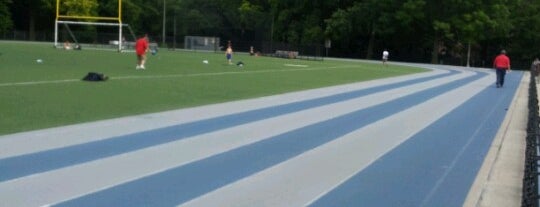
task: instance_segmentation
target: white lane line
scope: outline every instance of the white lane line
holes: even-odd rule
[[[463,155],[473,141],[476,141],[477,136],[481,129],[488,123],[486,122],[493,121],[488,119],[484,119],[479,126],[470,137],[465,144],[461,148],[452,161],[445,169],[444,173],[440,176],[434,186],[430,189],[429,193],[425,196],[420,205],[421,206],[427,206],[427,204],[432,198],[437,191],[440,190],[440,187],[447,178]],[[487,116],[488,117],[495,113],[497,109],[500,110],[500,105],[503,104],[504,99],[500,98],[496,103],[490,103],[498,107],[494,107],[489,112]]]
[[[206,73],[184,74],[156,75],[124,76],[113,77],[109,77],[109,80],[123,80],[146,79],[154,79],[177,78],[193,77],[210,76],[232,75],[237,74],[249,74],[283,72],[309,71],[320,70],[328,70],[359,67],[354,65],[345,65],[343,66],[325,67],[311,68],[289,69],[270,70],[266,70],[246,71],[247,70],[239,71],[226,72],[212,73]],[[72,83],[75,82],[82,82],[82,79],[65,79],[63,80],[34,81],[18,82],[4,83],[0,83],[0,87],[19,86],[39,85],[48,84]]]
[[[307,206],[350,178],[389,151],[466,101],[485,88],[486,85],[491,85],[493,77],[488,76],[424,102],[414,107],[372,124],[282,163],[192,200],[180,206]]]
[[[116,156],[60,169],[32,175],[0,183],[0,189],[4,189],[7,193],[0,193],[0,199],[12,206],[36,206],[61,202],[114,186],[123,183],[179,166],[258,141],[292,130],[349,113],[353,111],[379,104],[445,83],[470,76],[473,74],[465,72],[448,77],[433,80],[409,86],[378,93],[355,99],[324,106],[230,128],[170,143],[147,148]],[[56,186],[60,183],[77,183],[77,185],[69,185],[58,189],[50,190],[51,186]],[[36,195],[29,199],[27,195]]]
[[[125,135],[160,128],[231,114],[254,110],[262,108],[308,100],[346,92],[384,85],[396,82],[428,77],[448,73],[448,71],[435,70],[431,72],[410,75],[355,83],[309,90],[278,95],[211,105],[156,113],[133,116],[74,125],[40,130],[0,136],[0,159],[8,157],[31,153],[100,140],[112,137]],[[94,133],[86,133],[90,131]]]

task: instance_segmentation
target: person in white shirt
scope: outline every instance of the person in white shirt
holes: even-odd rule
[[[383,51],[382,59],[383,65],[387,66],[385,65],[387,65],[386,63],[388,60],[389,54],[390,53],[386,50]]]

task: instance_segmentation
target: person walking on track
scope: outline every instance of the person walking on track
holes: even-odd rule
[[[496,72],[496,87],[499,88],[503,87],[506,73],[511,70],[510,59],[506,54],[506,50],[502,50],[498,56],[494,59],[493,66],[495,68]]]

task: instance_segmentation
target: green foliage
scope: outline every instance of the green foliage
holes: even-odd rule
[[[512,9],[510,13],[517,13],[522,14],[514,16],[508,20],[511,26],[506,25],[504,26],[512,28],[511,36],[512,40],[510,46],[512,48],[511,52],[519,58],[530,61],[536,57],[540,57],[540,51],[538,47],[540,46],[540,2],[536,1],[519,1],[516,6]]]
[[[131,25],[136,33],[147,33],[161,37],[164,1],[166,4],[166,20],[167,36],[172,36],[175,29],[177,40],[186,35],[220,36],[223,40],[254,42],[272,41],[298,44],[315,43],[322,44],[325,39],[332,39],[331,55],[359,57],[379,57],[371,55],[385,48],[392,50],[392,58],[401,58],[406,61],[436,61],[441,49],[447,49],[449,58],[460,58],[465,56],[463,48],[470,43],[477,62],[489,62],[493,52],[504,47],[524,59],[534,51],[531,45],[538,45],[536,40],[540,39],[539,17],[540,1],[522,0],[517,1],[497,0],[345,0],[336,1],[315,0],[153,0],[123,0],[123,21]],[[11,4],[6,4],[7,0],[0,0],[0,14],[7,18],[0,18],[0,31],[10,27],[8,11],[19,11],[12,15],[15,29],[22,30],[52,30],[55,0],[16,0]],[[68,8],[73,8],[73,13],[89,15],[97,13],[103,16],[115,16],[117,11],[117,1],[101,0],[63,0]],[[10,9],[4,8],[9,5]]]
[[[13,22],[13,26],[15,30],[24,30],[29,32],[29,39],[34,41],[35,37],[35,31],[38,30],[52,31],[51,25],[53,25],[55,12],[56,0],[18,0],[14,1],[12,0],[11,7]]]
[[[260,18],[264,18],[264,14],[262,10],[261,6],[253,4],[246,0],[243,0],[242,3],[238,9],[239,14],[240,24],[243,30],[248,29],[252,29],[256,28],[255,25],[260,24]]]
[[[317,25],[315,25],[310,27],[304,28],[304,29],[302,37],[302,43],[304,44],[308,44],[319,43],[323,41],[324,35],[323,36],[324,33],[321,27]]]
[[[343,42],[349,42],[350,40],[350,35],[353,29],[353,26],[350,21],[350,16],[348,12],[344,10],[340,9],[337,10],[337,11],[333,13],[331,18],[325,20],[326,25],[325,36],[333,40],[340,40]]]
[[[59,7],[63,10],[60,10],[61,14],[65,14],[73,16],[97,16],[98,12],[97,7],[98,9],[98,4],[97,0],[62,0],[61,3],[62,5]]]
[[[416,24],[419,22],[425,22],[425,18],[424,9],[426,2],[422,0],[408,0],[402,4],[400,8],[399,8],[395,11],[395,15],[396,23],[401,25],[407,27],[411,25]]]
[[[0,0],[0,33],[6,32],[8,30],[12,28],[13,24],[12,20],[11,19],[11,13],[10,13],[8,5],[12,3],[11,0]]]
[[[451,24],[447,22],[437,20],[433,20],[433,28],[434,32],[439,33],[441,34],[447,38],[451,39],[454,36],[451,29],[452,29]]]

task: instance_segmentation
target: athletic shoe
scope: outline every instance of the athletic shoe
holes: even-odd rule
[[[139,70],[140,68],[140,66],[138,64],[136,67],[136,70]]]
[[[142,65],[141,64],[140,69],[144,69],[143,70],[146,68],[144,67],[146,66]]]

